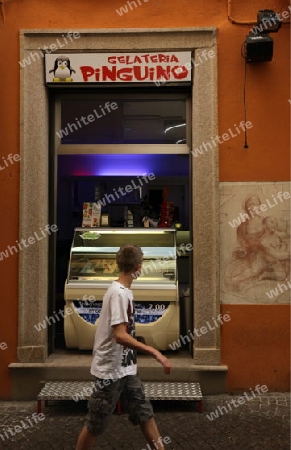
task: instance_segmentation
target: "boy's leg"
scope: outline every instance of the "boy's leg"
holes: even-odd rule
[[[136,376],[127,376],[127,382],[121,396],[121,402],[125,409],[129,414],[129,420],[135,425],[140,425],[141,430],[152,449],[157,450],[164,450],[163,441],[157,428],[151,403],[147,398],[146,400],[144,389],[140,379]]]
[[[86,426],[84,426],[78,438],[76,450],[90,450],[93,446],[95,442],[96,438],[97,437],[90,433]]]
[[[88,402],[88,412],[86,420],[86,423],[81,432],[78,439],[76,450],[90,450],[93,446],[97,436],[101,434],[104,431],[108,424],[109,419],[113,412],[125,384],[124,380],[120,379],[121,380],[110,380],[109,385],[107,380],[97,380],[94,387],[94,391]]]
[[[141,429],[141,430],[152,449],[156,450],[158,449],[160,450],[164,450],[164,447],[162,438],[158,430],[155,419],[153,417],[146,422],[145,422],[140,425]]]

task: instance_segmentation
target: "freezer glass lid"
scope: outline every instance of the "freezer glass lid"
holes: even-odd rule
[[[176,255],[173,247],[141,247],[145,259],[154,258],[174,258],[175,260]],[[106,254],[115,255],[118,251],[120,247],[75,247],[72,249],[72,253],[83,253],[81,254],[88,253],[95,253],[98,255],[102,254]]]

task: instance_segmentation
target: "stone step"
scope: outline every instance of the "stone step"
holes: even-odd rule
[[[49,356],[45,362],[41,363],[12,363],[8,366],[12,377],[12,399],[25,401],[35,399],[42,387],[44,383],[51,381],[65,381],[69,382],[78,381],[85,381],[92,382],[94,379],[90,373],[90,367],[92,360],[91,352],[86,354],[79,352],[55,352]],[[138,374],[143,382],[178,382],[199,383],[204,395],[209,395],[222,394],[227,392],[227,377],[228,367],[222,364],[214,365],[195,365],[191,355],[179,354],[173,355],[167,355],[171,361],[172,365],[172,369],[169,375],[164,374],[161,366],[151,357],[144,355],[138,357]]]

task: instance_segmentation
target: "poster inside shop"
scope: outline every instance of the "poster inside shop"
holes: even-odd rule
[[[74,301],[74,307],[76,311],[85,321],[94,325],[99,318],[101,313],[103,301],[91,301],[89,305],[87,301],[83,301],[81,300],[79,301]]]
[[[141,324],[147,324],[155,322],[161,318],[166,312],[171,302],[143,302],[141,303],[135,303],[135,322]]]
[[[65,83],[131,83],[170,82],[184,82],[191,81],[191,52],[158,52],[156,53],[100,53],[96,54],[92,53],[81,53],[73,54],[71,53],[59,55],[51,53],[45,55],[46,84]]]
[[[141,303],[135,303],[135,322],[141,324],[147,324],[155,322],[161,318],[166,312],[171,302],[143,302]],[[74,306],[77,313],[88,323],[95,324],[99,318],[101,313],[102,307],[102,301],[93,301],[88,304],[88,302],[80,300],[81,301],[74,301]]]

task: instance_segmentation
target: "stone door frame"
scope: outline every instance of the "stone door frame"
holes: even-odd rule
[[[20,123],[20,239],[29,237],[49,223],[49,102],[44,73],[44,58],[40,57],[38,49],[56,42],[58,38],[62,42],[62,35],[67,31],[50,29],[51,30],[20,30],[20,60],[35,55],[31,63],[20,69],[21,84]],[[195,63],[192,91],[192,150],[209,141],[218,134],[217,99],[217,53],[216,28],[203,28],[159,29],[91,29],[80,32],[81,38],[70,41],[62,52],[94,51],[98,52],[123,51],[147,52],[164,51],[193,51]],[[196,157],[192,155],[192,181],[189,186],[192,190],[193,265],[194,328],[198,330],[208,322],[212,323],[220,312],[219,293],[219,222],[218,218],[219,204],[218,151],[214,149]],[[48,309],[48,280],[49,250],[48,239],[43,239],[19,253],[19,294],[18,363],[43,363],[48,355],[47,329],[39,331],[33,326],[44,320]],[[194,365],[220,365],[220,328],[214,328],[194,339]],[[205,60],[205,53],[214,50],[214,56]]]

